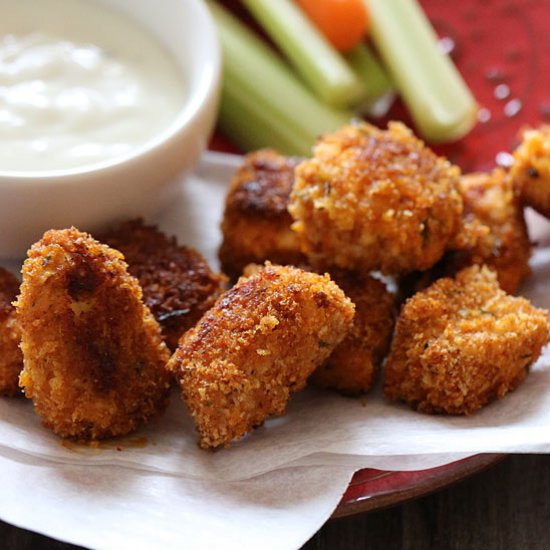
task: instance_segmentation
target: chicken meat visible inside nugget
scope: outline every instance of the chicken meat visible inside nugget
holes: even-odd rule
[[[12,396],[21,393],[18,382],[20,373],[23,367],[23,360],[22,353],[19,346],[21,338],[19,324],[16,318],[16,311],[12,303],[16,298],[19,291],[19,282],[13,274],[0,267],[0,395],[7,396]]]
[[[464,204],[464,215],[467,220],[476,220],[489,228],[488,232],[477,240],[475,244],[458,251],[449,253],[446,262],[447,273],[455,273],[464,267],[474,264],[480,265],[486,264],[496,271],[500,286],[507,293],[514,294],[530,273],[529,262],[531,246],[521,204],[508,174],[503,169],[497,169],[490,173],[476,173],[467,175],[461,178],[459,188]]]
[[[404,401],[420,411],[431,413],[470,414],[483,406],[513,390],[524,380],[529,366],[538,358],[544,345],[549,341],[550,320],[548,312],[533,307],[526,299],[509,296],[499,288],[495,273],[486,267],[472,266],[458,273],[455,279],[447,278],[440,279],[427,289],[416,294],[405,303],[397,322],[396,331],[385,367],[385,393],[390,399]]]
[[[537,129],[531,129],[524,132],[521,144],[514,153],[514,160],[511,170],[511,175],[523,202],[527,205],[532,207],[545,216],[550,218],[550,125],[544,125]]]
[[[358,395],[369,390],[374,382],[376,372],[388,352],[394,324],[395,310],[395,296],[387,290],[386,285],[372,276],[336,271],[330,275],[355,305],[355,314],[353,326],[349,334],[335,349],[327,360],[315,370],[309,381],[318,386],[336,390],[346,395]]]
[[[194,325],[222,292],[226,279],[223,275],[213,273],[204,258],[194,249],[179,245],[174,237],[169,238],[155,227],[146,225],[140,220],[133,220],[124,223],[113,230],[98,237],[100,241],[122,252],[127,263],[130,274],[137,278],[143,290],[143,301],[153,314],[161,326],[164,337],[169,348],[174,350],[182,334]]]
[[[31,398],[44,424],[61,436],[82,439],[95,439],[126,434],[164,409],[170,386],[170,375],[164,367],[170,353],[162,340],[159,325],[141,299],[142,295],[138,281],[128,273],[121,253],[97,242],[88,235],[72,229],[48,231],[30,250],[22,270],[23,278],[20,295],[16,305],[21,328],[24,366],[20,381],[27,397]]]
[[[298,264],[304,261],[297,236],[290,228],[292,220],[287,208],[294,180],[294,170],[299,162],[297,158],[281,156],[272,150],[261,150],[245,156],[244,162],[231,181],[226,201],[222,225],[223,241],[219,251],[219,255],[223,271],[234,278],[238,277],[248,263],[263,263],[266,259],[279,264]]]
[[[235,287],[223,294],[196,326],[185,334],[168,365],[180,383],[184,400],[193,416],[199,433],[199,445],[204,448],[226,446],[262,424],[269,415],[283,415],[291,393],[303,388],[312,371],[325,360],[350,329],[353,322],[354,306],[337,285],[328,277],[306,272],[297,268],[268,265],[263,270],[249,277],[242,277]]]
[[[392,274],[428,269],[439,260],[459,227],[462,210],[462,200],[457,189],[460,173],[458,168],[436,155],[400,123],[391,123],[386,132],[364,123],[343,128],[321,139],[314,148],[314,158],[301,163],[295,170],[295,183],[290,199],[289,210],[295,221],[293,226],[310,261],[315,268],[328,269],[334,264],[345,269],[367,272],[377,270]]]

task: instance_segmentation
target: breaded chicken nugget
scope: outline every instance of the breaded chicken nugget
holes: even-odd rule
[[[21,392],[18,383],[20,373],[23,366],[23,360],[22,353],[19,346],[21,338],[19,324],[17,321],[15,307],[11,304],[16,298],[19,291],[19,282],[15,276],[11,273],[0,267],[0,395],[7,396],[13,396]]]
[[[196,327],[186,333],[168,365],[180,383],[184,400],[195,420],[199,435],[199,445],[203,448],[226,446],[261,424],[270,415],[282,415],[291,393],[303,388],[311,372],[323,362],[351,328],[355,311],[352,303],[329,277],[306,272],[296,268],[268,265],[263,270],[247,278],[241,278],[235,286],[220,297],[212,309],[206,313]]]
[[[461,271],[454,279],[446,278],[440,279],[427,289],[418,293],[407,301],[401,310],[390,352],[385,367],[385,394],[391,399],[404,401],[420,411],[431,413],[468,414],[513,390],[524,380],[529,366],[539,357],[542,347],[549,342],[550,318],[548,312],[535,308],[526,299],[509,296],[499,288],[495,274],[486,267],[472,266]]]
[[[88,235],[73,228],[64,230],[50,230],[30,250],[23,267],[23,279],[20,296],[16,304],[18,316],[21,325],[24,366],[20,381],[27,397],[31,398],[44,424],[61,436],[83,439],[95,439],[126,434],[164,409],[170,385],[170,374],[163,368],[170,354],[162,340],[159,325],[141,299],[141,290],[137,280],[128,274],[121,253],[97,242]]]
[[[436,155],[400,123],[390,123],[386,132],[365,123],[340,128],[336,133],[324,137],[315,146],[313,159],[301,163],[295,170],[296,179],[288,208],[295,221],[292,227],[298,234],[309,261],[317,268],[328,269],[334,264],[345,269],[367,272],[377,270],[392,274],[428,269],[438,261],[459,227],[462,210],[462,200],[456,188],[460,173],[458,168]]]
[[[464,216],[467,220],[479,222],[489,228],[488,233],[478,239],[476,243],[461,250],[449,253],[445,259],[447,273],[452,274],[467,266],[474,264],[480,265],[486,264],[496,271],[500,287],[506,292],[512,294],[516,293],[520,285],[530,273],[529,262],[531,247],[522,207],[516,194],[510,176],[503,169],[496,169],[489,173],[475,173],[461,177],[459,188],[464,204]]]
[[[182,334],[196,323],[206,310],[210,308],[221,293],[226,280],[224,276],[213,273],[204,258],[194,249],[179,245],[174,237],[169,238],[153,226],[144,225],[143,221],[138,219],[126,222],[109,232],[99,236],[98,240],[123,253],[130,274],[137,278],[143,290],[143,300],[161,326],[164,338],[169,348],[174,350]]]
[[[336,390],[346,395],[358,395],[369,390],[374,381],[376,371],[388,352],[394,323],[395,297],[382,282],[369,275],[339,271],[332,271],[330,275],[355,305],[355,314],[353,326],[350,332],[334,350],[328,359],[316,369],[310,378],[310,382],[318,386]]]
[[[544,125],[537,129],[531,129],[524,132],[520,146],[513,152],[514,160],[511,170],[511,176],[520,194],[521,199],[526,205],[530,206],[546,217],[550,218],[550,125]]]
[[[298,158],[280,156],[275,151],[266,149],[255,152],[245,156],[243,164],[232,179],[226,199],[224,215],[222,223],[223,241],[219,251],[222,270],[233,278],[237,278],[248,263],[263,263],[266,259],[279,264],[297,264],[304,261],[297,236],[290,228],[292,219],[287,210],[290,194],[294,180],[294,169],[299,162]]]
[[[342,342],[338,344],[327,360],[314,371],[309,380],[313,384],[325,388],[335,390],[345,395],[356,396],[369,390],[373,383],[377,369],[388,352],[394,324],[395,312],[395,297],[382,282],[369,275],[334,269],[329,274],[355,306],[355,314],[352,328]],[[259,272],[265,267],[257,264],[249,264],[242,272],[246,277]],[[310,267],[301,265],[301,269],[312,271]]]

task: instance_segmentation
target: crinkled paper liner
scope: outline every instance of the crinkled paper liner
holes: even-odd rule
[[[266,424],[228,450],[209,453],[198,449],[193,424],[178,395],[174,394],[166,414],[132,436],[93,448],[64,442],[42,427],[29,402],[23,399],[0,399],[0,516],[8,522],[91,548],[149,547],[224,548],[298,548],[332,513],[356,468],[371,467],[389,470],[417,470],[441,465],[477,453],[550,452],[550,355],[547,351],[534,366],[524,384],[509,396],[468,417],[427,416],[384,400],[380,387],[375,387],[365,399],[350,399],[312,388],[293,397],[285,417],[267,420]],[[213,265],[217,265],[216,252],[220,240],[219,225],[227,183],[240,158],[207,152],[195,175],[179,186],[176,198],[157,221],[163,230],[177,235],[181,243],[198,248]],[[522,292],[541,307],[550,307],[550,223],[529,211],[528,218],[532,237],[538,244],[532,261],[533,275]]]

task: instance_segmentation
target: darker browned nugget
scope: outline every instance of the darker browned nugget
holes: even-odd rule
[[[269,415],[282,415],[291,393],[302,388],[312,371],[323,362],[352,326],[354,311],[352,303],[329,277],[306,272],[296,268],[267,265],[264,269],[249,277],[240,279],[235,287],[223,294],[196,326],[185,334],[168,365],[179,381],[184,399],[195,421],[199,435],[199,445],[204,448],[226,446],[262,424]]]
[[[95,439],[126,434],[164,409],[168,395],[170,375],[164,367],[170,353],[161,338],[160,327],[141,299],[141,290],[137,280],[128,274],[121,253],[97,242],[88,235],[72,229],[48,231],[30,250],[22,270],[23,278],[20,295],[16,304],[22,335],[24,366],[20,381],[27,397],[31,398],[44,424],[62,436],[83,439]]]
[[[0,395],[11,396],[21,393],[18,382],[20,373],[23,366],[23,360],[22,353],[19,346],[21,338],[19,324],[17,321],[15,307],[11,304],[16,298],[19,291],[19,282],[14,275],[0,267]]]
[[[511,170],[511,176],[523,202],[548,218],[550,218],[550,125],[544,125],[539,128],[526,130],[523,134],[521,143],[514,153],[514,160]]]
[[[292,227],[296,231],[309,262],[317,269],[329,269],[334,265],[344,269],[365,272],[380,270],[389,275],[430,268],[440,259],[459,227],[462,210],[462,200],[457,190],[459,169],[436,155],[400,123],[389,123],[388,130],[382,131],[364,122],[351,126],[347,126],[319,140],[314,149],[314,157],[301,163],[295,170],[295,181],[288,208],[295,221]]]
[[[232,179],[226,200],[222,225],[223,241],[219,251],[219,255],[223,271],[234,278],[238,277],[248,263],[262,263],[267,260],[280,264],[298,264],[304,261],[296,234],[290,228],[292,219],[287,210],[290,194],[294,180],[294,168],[300,162],[297,158],[281,156],[272,150],[261,150],[245,156],[243,164]]]
[[[127,263],[130,274],[137,278],[143,290],[143,300],[161,326],[164,337],[169,348],[174,350],[182,334],[196,323],[206,310],[210,308],[221,293],[226,280],[224,276],[213,273],[204,258],[195,250],[178,244],[174,236],[169,238],[155,227],[144,225],[142,220],[133,220],[124,223],[108,233],[98,236],[100,241],[122,252]]]
[[[513,390],[524,380],[529,366],[539,357],[542,348],[549,340],[550,319],[548,312],[533,307],[526,299],[510,296],[500,289],[494,272],[485,267],[473,266],[459,272],[455,279],[447,278],[440,279],[427,289],[416,294],[402,306],[391,348],[384,370],[386,395],[391,399],[404,401],[420,411],[431,413],[468,414]]]
[[[309,381],[315,385],[336,390],[346,395],[358,395],[369,390],[374,382],[376,372],[388,352],[393,329],[395,312],[395,297],[382,282],[369,275],[333,271],[330,275],[355,305],[355,315],[352,329],[324,363],[315,370]]]

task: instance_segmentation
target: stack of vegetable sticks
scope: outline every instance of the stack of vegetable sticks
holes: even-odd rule
[[[451,60],[439,49],[436,35],[416,0],[363,0],[367,9],[372,41],[380,57],[362,41],[345,52],[338,51],[323,32],[293,0],[241,0],[278,49],[278,53],[227,10],[214,1],[208,2],[218,28],[224,57],[223,85],[219,123],[221,130],[245,151],[271,146],[283,154],[308,155],[315,140],[321,134],[332,131],[350,121],[358,113],[370,116],[385,115],[396,90],[408,107],[418,132],[429,142],[452,141],[465,135],[475,123],[477,111],[476,102]]]

